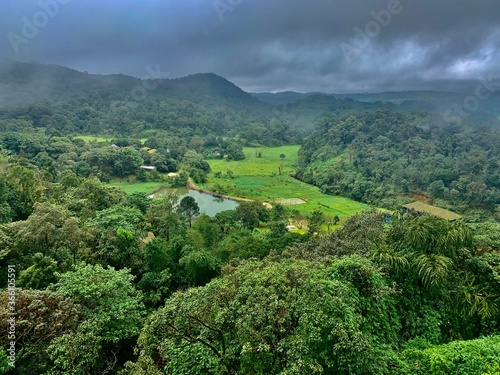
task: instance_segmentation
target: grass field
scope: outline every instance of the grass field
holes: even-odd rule
[[[289,176],[296,166],[297,154],[300,146],[285,146],[272,148],[244,148],[246,159],[241,161],[213,160],[208,161],[212,170],[204,187],[210,190],[222,190],[226,194],[252,199],[259,199],[272,203],[276,199],[286,199],[297,198],[306,202],[305,204],[295,205],[289,207],[308,214],[317,208],[329,215],[338,215],[342,223],[346,218],[364,210],[371,209],[368,205],[351,200],[347,198],[322,194],[318,188],[299,181]],[[227,170],[231,170],[236,178],[231,179],[227,174]],[[279,167],[283,161],[283,173],[279,175]],[[215,178],[215,172],[221,172],[221,178]],[[262,152],[262,158],[256,157],[256,152]],[[281,154],[285,155],[285,159],[280,159]]]
[[[209,163],[213,172],[221,171],[224,175],[229,168],[235,175],[245,176],[266,175],[277,174],[282,161],[284,169],[283,174],[289,174],[293,171],[297,161],[297,153],[301,146],[296,145],[292,146],[286,146],[270,148],[243,148],[246,158],[242,161],[210,160]],[[256,154],[259,150],[263,155],[257,159]],[[285,159],[280,159],[281,154],[285,155]]]
[[[131,183],[124,181],[111,181],[108,185],[122,189],[126,194],[131,194],[135,192],[152,193],[157,190],[161,187],[167,185],[163,182],[137,182]]]

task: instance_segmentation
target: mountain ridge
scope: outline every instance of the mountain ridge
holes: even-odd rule
[[[141,79],[123,74],[112,74],[108,75],[92,74],[54,64],[26,63],[4,61],[0,66],[0,109],[46,102],[63,103],[73,99],[90,102],[95,98],[100,98],[109,105],[113,102],[140,102],[147,99],[183,101],[191,103],[199,109],[217,109],[221,114],[228,110],[246,115],[251,114],[255,121],[267,121],[275,116],[297,129],[303,128],[306,132],[325,114],[342,115],[364,110],[371,111],[383,108],[407,112],[418,111],[425,111],[444,118],[446,113],[451,113],[467,99],[467,94],[443,91],[388,91],[377,93],[336,94],[316,92],[304,93],[289,91],[274,93],[249,93],[227,79],[214,73],[198,73],[176,78]],[[468,112],[457,120],[474,122],[484,125],[500,127],[500,94],[494,93],[487,99],[481,101],[478,110]]]

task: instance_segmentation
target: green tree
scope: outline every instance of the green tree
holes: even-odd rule
[[[157,307],[158,303],[168,296],[171,292],[170,287],[172,276],[169,268],[172,267],[173,260],[169,252],[169,245],[165,239],[157,237],[147,244],[144,251],[144,266],[145,270],[138,284],[138,288],[144,292],[144,300],[147,305]]]
[[[51,363],[48,353],[48,347],[51,341],[76,328],[79,322],[81,308],[69,298],[59,293],[18,288],[15,295],[16,329],[16,349],[17,353],[15,374],[24,374],[46,372],[49,368]],[[0,326],[4,332],[8,332],[8,320],[12,317],[8,308],[9,292],[5,290],[0,293]],[[0,339],[1,348],[8,348],[8,335],[4,334]]]
[[[95,227],[104,233],[108,231],[115,231],[121,228],[133,231],[138,223],[142,220],[143,216],[139,209],[117,205],[106,209],[101,210],[96,213],[95,217],[87,221],[86,225],[90,227]]]
[[[323,224],[325,220],[323,212],[318,210],[315,210],[309,215],[308,220],[308,229],[309,233],[319,233],[321,229],[321,225]]]
[[[188,150],[184,155],[182,162],[191,168],[198,169],[199,169],[205,172],[209,172],[210,170],[210,166],[207,162],[203,160],[203,155],[197,153],[196,151],[192,150]]]
[[[457,341],[437,346],[434,346],[420,340],[416,340],[404,350],[400,356],[402,361],[399,373],[413,375],[438,375],[442,374],[453,375],[459,375],[463,374],[472,375],[491,375],[498,374],[500,370],[500,337],[497,335],[468,341]]]
[[[94,212],[108,208],[121,203],[125,200],[126,195],[122,190],[108,186],[108,185],[101,182],[96,178],[89,178],[82,183],[76,190],[71,202],[68,205],[70,210],[72,210],[87,218],[93,216]]]
[[[252,230],[257,227],[258,227],[261,220],[264,221],[266,218],[266,209],[261,203],[257,202],[241,202],[236,209],[236,218],[240,221],[242,226],[247,229]]]
[[[219,226],[221,229],[223,233],[227,233],[238,226],[238,220],[237,215],[235,210],[227,210],[218,213],[215,215],[214,220]]]
[[[177,235],[183,234],[185,230],[185,226],[181,216],[175,208],[178,200],[178,196],[172,195],[173,196],[166,197],[160,200],[155,200],[149,208],[145,216],[146,221],[149,225],[149,229],[157,236],[160,236],[168,240]]]
[[[199,286],[204,285],[219,274],[220,268],[220,264],[214,254],[204,249],[196,249],[189,245],[183,247],[183,256],[179,261],[179,265],[183,268],[183,272],[186,280],[189,286]]]
[[[67,269],[66,268],[86,246],[86,241],[90,239],[86,231],[79,228],[77,219],[69,216],[70,214],[66,209],[60,206],[47,203],[37,203],[34,208],[34,211],[27,220],[10,223],[3,228],[9,239],[8,243],[9,259],[15,260],[21,270],[25,267],[27,268],[33,265],[35,252],[43,254],[42,258],[44,263],[50,259],[49,263],[56,260],[59,271]],[[35,270],[39,266],[35,266],[30,272]]]
[[[138,335],[145,315],[145,309],[140,295],[135,289],[132,283],[134,276],[130,275],[129,270],[125,269],[118,271],[110,267],[105,269],[99,265],[94,266],[81,264],[73,271],[60,275],[59,281],[49,288],[70,299],[82,307],[81,312],[85,320],[76,330],[59,337],[53,341],[48,350],[49,355],[55,365],[54,372],[75,374],[82,373],[101,373],[112,370],[123,357],[119,353],[127,353],[129,343]]]
[[[189,224],[189,228],[191,228],[193,218],[199,216],[200,212],[200,210],[198,204],[194,198],[190,196],[186,196],[181,199],[181,200],[177,209],[179,213],[187,217]]]
[[[140,192],[133,192],[133,193],[127,196],[126,199],[126,204],[130,206],[139,209],[144,215],[152,203],[152,199],[150,198],[148,193]]]
[[[146,363],[157,362],[159,370],[167,373],[198,374],[202,373],[221,374],[286,374],[323,373],[350,374],[381,373],[385,371],[390,350],[375,351],[373,345],[378,341],[369,328],[362,330],[362,317],[356,311],[356,290],[348,283],[334,280],[323,267],[302,261],[285,261],[280,263],[249,262],[241,264],[238,268],[227,268],[222,277],[212,281],[204,287],[176,293],[166,302],[165,306],[150,316],[138,341],[139,359],[136,364],[129,364],[128,368],[131,374]],[[374,285],[373,298],[380,292],[380,286]],[[375,320],[370,310],[368,318]]]
[[[232,232],[228,235],[224,237],[217,247],[216,252],[218,258],[224,265],[234,258],[243,259],[256,258],[261,259],[268,255],[271,249],[273,243],[269,239],[264,236],[253,235],[249,230],[241,229]]]
[[[227,159],[230,160],[241,160],[245,159],[245,155],[243,151],[243,147],[239,144],[233,141],[228,144],[228,145],[226,149]]]
[[[204,247],[207,249],[211,249],[215,248],[219,241],[221,236],[221,230],[215,219],[213,219],[207,215],[201,215],[195,222],[192,228],[201,234],[203,238],[204,242]]]
[[[44,192],[42,181],[35,171],[19,165],[14,165],[9,168],[7,176],[8,183],[14,193],[11,197],[8,202],[14,213],[14,220],[25,220],[32,212],[36,203],[41,201]]]
[[[452,224],[443,219],[430,215],[420,216],[412,219],[409,215],[402,219],[395,218],[388,234],[390,242],[396,252],[394,256],[399,257],[403,255],[408,261],[399,264],[403,265],[408,264],[410,269],[422,282],[426,288],[441,288],[446,281],[453,264],[458,258],[463,249],[471,248],[473,243],[472,231],[463,223]],[[389,253],[382,252],[377,255],[382,256]]]
[[[20,272],[19,279],[19,284],[26,288],[37,289],[44,289],[50,284],[56,282],[56,277],[55,275],[58,270],[57,263],[52,258],[45,256],[41,253],[36,253],[33,257],[34,264],[26,269]]]

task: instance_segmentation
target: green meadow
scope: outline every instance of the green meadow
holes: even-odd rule
[[[290,174],[296,167],[298,150],[301,148],[298,144],[291,146],[286,146],[270,148],[244,148],[245,159],[241,161],[231,161],[218,159],[208,161],[213,172],[221,171],[223,175],[229,170],[233,171],[234,175],[247,176],[270,175],[279,173],[279,168],[282,162],[284,169],[283,174]],[[261,152],[261,158],[256,157],[257,152]],[[280,159],[281,154],[285,155],[285,159]]]
[[[165,182],[128,182],[124,180],[114,180],[109,183],[109,185],[115,187],[119,188],[125,192],[125,193],[130,194],[137,192],[147,193],[149,194],[154,192],[163,186],[166,186]]]
[[[288,199],[297,198],[307,202],[302,204],[288,206],[303,213],[309,213],[316,209],[320,210],[329,215],[338,215],[342,223],[348,217],[364,210],[370,209],[370,206],[342,197],[327,195],[320,192],[319,188],[302,182],[290,177],[290,173],[295,169],[297,161],[297,154],[300,146],[285,146],[270,148],[244,148],[245,160],[238,161],[216,160],[208,160],[212,170],[208,177],[208,182],[203,186],[209,190],[221,191],[225,194],[251,199],[256,199],[266,201],[272,204],[277,199]],[[232,171],[234,178],[230,178],[227,173],[228,170]],[[216,172],[221,172],[221,178],[215,177]],[[283,162],[282,174],[279,174],[279,168]],[[261,157],[255,156],[261,151]],[[286,158],[279,158],[283,154]]]

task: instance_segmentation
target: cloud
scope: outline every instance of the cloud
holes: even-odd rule
[[[147,74],[146,68],[158,66],[172,78],[200,72],[212,72],[224,76],[248,91],[277,91],[284,90],[342,92],[427,89],[467,90],[469,84],[483,76],[499,75],[497,62],[500,54],[500,8],[495,0],[470,1],[466,0],[349,0],[238,0],[147,0],[139,2],[130,0],[4,0],[0,6],[0,55],[24,61],[38,61],[63,65],[95,73],[123,73],[141,77]],[[7,36],[10,32],[22,36],[22,17],[32,21],[35,14],[43,9],[40,4],[46,4],[58,1],[59,9],[27,44],[19,44],[19,53],[15,53]],[[223,15],[213,4],[226,4]]]

